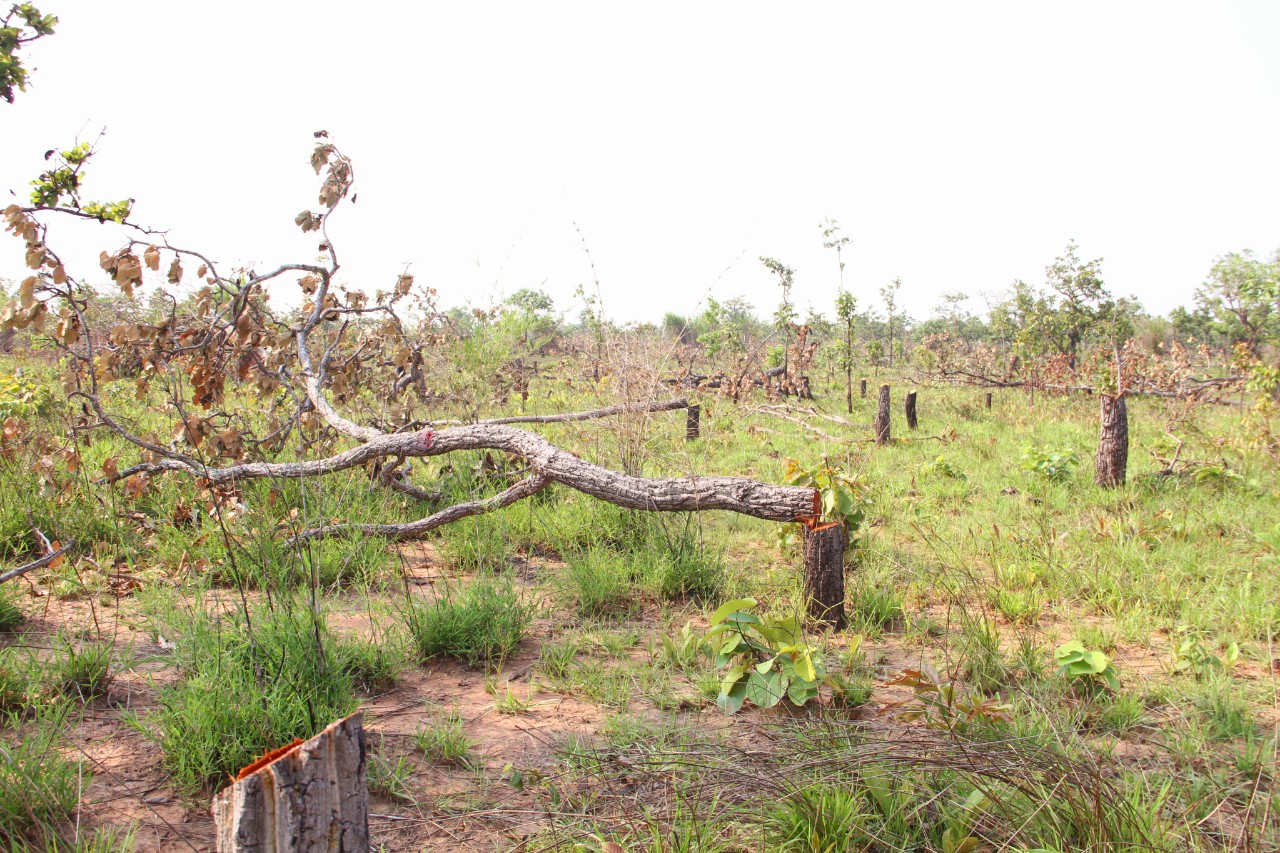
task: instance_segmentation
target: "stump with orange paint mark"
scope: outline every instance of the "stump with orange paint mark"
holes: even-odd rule
[[[360,712],[334,723],[306,742],[297,741],[272,752],[242,770],[231,785],[215,796],[212,809],[217,828],[216,849],[219,853],[362,853],[370,851],[368,825],[368,792],[366,776],[366,747]]]

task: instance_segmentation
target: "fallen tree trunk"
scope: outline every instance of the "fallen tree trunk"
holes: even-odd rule
[[[262,761],[247,767],[233,783],[214,798],[212,810],[217,830],[216,853],[366,853],[370,850],[368,826],[368,790],[366,776],[366,747],[360,712],[332,724],[311,739],[268,754]]]
[[[73,547],[74,542],[69,541],[68,543],[38,559],[18,567],[0,573],[0,584],[23,575],[29,572],[49,565],[55,562]]]
[[[138,472],[178,471],[217,485],[252,479],[297,479],[334,473],[386,457],[433,457],[464,450],[498,450],[523,458],[538,478],[547,480],[539,488],[556,482],[606,502],[631,509],[666,512],[730,511],[770,521],[789,522],[815,514],[816,490],[806,487],[777,485],[731,476],[656,478],[632,477],[589,462],[561,449],[540,435],[513,427],[488,424],[477,424],[415,433],[382,434],[326,459],[290,463],[252,462],[217,468],[205,466],[193,460],[163,459],[121,471],[112,480],[124,478]],[[382,535],[422,535],[450,519],[429,524],[427,519],[409,523],[411,531],[395,532],[396,525],[377,525]],[[303,531],[305,539],[362,532],[366,526],[344,525]],[[536,493],[522,489],[500,506]],[[490,512],[499,505],[477,509]],[[476,509],[471,502],[460,506]],[[474,510],[458,516],[477,514]],[[449,514],[455,507],[440,511]]]

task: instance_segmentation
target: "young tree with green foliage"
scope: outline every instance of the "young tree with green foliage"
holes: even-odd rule
[[[788,354],[791,338],[791,331],[796,322],[797,314],[790,295],[794,282],[794,271],[786,265],[774,259],[762,256],[759,259],[764,266],[778,277],[778,283],[782,293],[782,299],[774,314],[774,327],[784,334],[783,367],[785,375],[788,368]]]
[[[895,314],[897,307],[896,302],[897,294],[901,287],[901,277],[897,277],[889,283],[880,288],[880,294],[885,305],[887,314],[886,329],[886,343],[884,348],[887,352],[889,365],[892,366],[895,347]]]
[[[857,301],[855,296],[842,289],[837,296],[835,307],[838,320],[843,332],[843,336],[839,348],[839,364],[845,375],[847,412],[852,415],[852,372],[854,364],[854,328],[857,316]]]

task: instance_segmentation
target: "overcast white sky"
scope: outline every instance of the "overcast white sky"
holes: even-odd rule
[[[574,288],[593,279],[575,221],[595,262],[607,313],[619,320],[657,320],[665,311],[696,312],[706,297],[744,295],[767,315],[779,296],[757,256],[772,255],[797,269],[796,301],[829,312],[838,285],[834,255],[822,249],[818,222],[835,216],[852,239],[845,280],[864,306],[890,278],[901,275],[907,310],[924,318],[943,291],[995,292],[1019,278],[1040,284],[1044,268],[1074,237],[1084,258],[1103,257],[1106,283],[1160,313],[1189,300],[1217,255],[1246,248],[1268,253],[1280,246],[1280,58],[1280,3],[1119,3],[392,3],[369,7],[325,2],[99,2],[43,0],[36,5],[62,19],[56,35],[32,46],[33,87],[11,107],[0,102],[0,189],[24,191],[45,150],[108,129],[90,173],[89,198],[136,197],[135,220],[172,229],[172,238],[229,263],[271,264],[314,257],[316,240],[292,224],[294,214],[315,204],[316,179],[307,164],[314,130],[325,128],[356,162],[358,203],[336,214],[332,230],[349,282],[370,289],[389,286],[406,263],[450,303],[482,304],[523,287],[542,287],[575,316]],[[0,276],[21,276],[20,243],[0,239]],[[92,273],[105,229],[89,224],[95,248],[81,270]]]

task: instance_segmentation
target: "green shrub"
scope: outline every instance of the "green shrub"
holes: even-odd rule
[[[85,643],[78,647],[70,639],[62,641],[56,652],[54,668],[57,689],[86,701],[106,693],[114,674],[112,670],[113,646],[104,642]]]
[[[453,657],[469,666],[500,669],[503,662],[518,646],[533,617],[534,607],[522,600],[518,591],[509,583],[502,583],[490,577],[482,576],[463,589],[446,588],[444,595],[431,603],[415,602],[407,614],[407,622],[420,658],[424,660],[439,656]]]
[[[580,615],[590,617],[615,616],[625,615],[633,609],[636,602],[632,582],[635,571],[627,557],[598,548],[593,548],[585,552],[566,555],[566,565],[559,584],[564,594]]]
[[[418,730],[415,736],[416,744],[430,763],[464,766],[475,743],[465,733],[462,717],[456,709],[452,709],[446,714],[442,714]]]

